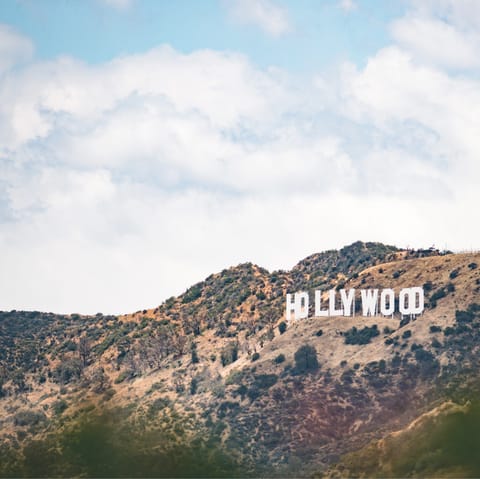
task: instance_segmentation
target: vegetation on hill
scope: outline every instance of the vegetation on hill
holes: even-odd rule
[[[215,436],[197,435],[191,438],[181,438],[184,426],[181,419],[176,418],[173,426],[176,431],[173,439],[169,429],[172,425],[165,421],[154,428],[145,428],[131,422],[122,410],[90,414],[83,413],[64,428],[58,427],[45,434],[41,440],[26,439],[21,453],[13,444],[4,443],[0,451],[2,459],[0,469],[1,477],[211,477],[233,477],[241,475],[238,459],[222,451]]]
[[[476,401],[460,405],[451,402],[447,402],[423,415],[407,428],[390,435],[380,441],[376,441],[358,451],[345,455],[339,463],[326,476],[359,477],[480,477],[480,457],[478,453],[480,446],[480,438],[478,431],[480,424],[480,403]]]
[[[313,255],[298,263],[292,270],[271,272],[248,262],[212,275],[156,308],[122,316],[84,316],[20,311],[0,312],[0,476],[85,475],[199,476],[266,475],[298,476],[329,468],[346,455],[407,424],[438,401],[451,400],[462,404],[479,390],[475,371],[480,358],[480,275],[478,255],[447,255],[435,250],[406,251],[376,243],[356,243],[341,249]],[[428,299],[425,314],[418,317],[333,318],[311,319],[287,324],[283,321],[286,291],[338,288],[402,287],[423,284]]]

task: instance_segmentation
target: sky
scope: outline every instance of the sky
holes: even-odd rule
[[[435,247],[457,251],[478,249],[480,233],[480,2],[476,0],[139,0],[1,0],[0,5],[0,310],[22,309],[70,313],[125,313],[156,306],[212,273],[242,262],[253,262],[271,270],[288,269],[309,254],[343,246],[358,240],[383,242],[401,247]]]

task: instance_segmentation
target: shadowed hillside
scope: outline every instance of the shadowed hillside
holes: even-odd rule
[[[338,465],[318,477],[475,477],[480,476],[480,459],[478,453],[480,442],[478,431],[480,424],[480,406],[478,402],[468,402],[461,406],[451,402],[446,402],[422,415],[403,429],[392,433],[379,441],[375,441],[359,451],[345,455]]]

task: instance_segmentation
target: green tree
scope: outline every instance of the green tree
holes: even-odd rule
[[[238,357],[238,353],[239,345],[237,341],[228,343],[222,350],[221,353],[221,360],[222,366],[225,366],[232,363],[236,361]]]
[[[317,357],[317,353],[314,347],[309,345],[303,345],[296,351],[294,356],[295,362],[295,368],[297,373],[303,373],[317,370],[319,367],[319,365]]]
[[[199,358],[197,350],[197,344],[194,342],[192,342],[191,347],[191,358],[192,364],[196,364],[199,363]]]
[[[78,349],[80,358],[82,365],[83,369],[84,368],[88,365],[89,357],[90,359],[91,349],[90,344],[87,337],[86,336],[82,336],[79,341]]]

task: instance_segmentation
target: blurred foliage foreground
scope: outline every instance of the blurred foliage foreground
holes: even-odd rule
[[[331,470],[326,473],[320,473],[319,477],[329,476],[364,477],[480,477],[480,403],[477,399],[462,406],[452,403],[445,404],[446,408],[437,414],[427,415],[417,424],[398,433],[393,434],[358,451],[348,454]]]
[[[29,441],[22,450],[4,444],[0,453],[0,477],[7,477],[233,477],[242,475],[241,470],[234,458],[222,451],[218,445],[210,440],[198,437],[192,437],[174,441],[161,429],[150,430],[119,418],[115,412],[110,411],[99,414],[84,413],[73,422],[58,428],[53,432],[48,433],[41,439]]]

